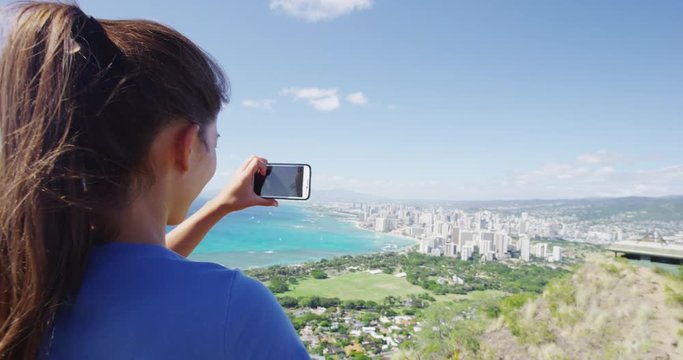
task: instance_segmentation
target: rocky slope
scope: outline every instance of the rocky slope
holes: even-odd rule
[[[504,359],[683,359],[683,300],[683,280],[666,272],[635,266],[620,260],[600,255],[592,257],[574,273],[570,276],[555,280],[548,285],[542,296],[527,301],[520,308],[505,311],[481,337],[481,351],[479,355],[485,358]]]

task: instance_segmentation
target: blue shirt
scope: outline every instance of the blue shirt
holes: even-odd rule
[[[235,270],[211,263],[193,262],[160,245],[136,244],[114,242],[94,247],[89,256],[88,266],[77,295],[70,304],[62,306],[57,314],[54,329],[45,334],[40,358],[55,359],[294,359],[310,359],[305,349],[287,316],[275,298],[265,286]]]

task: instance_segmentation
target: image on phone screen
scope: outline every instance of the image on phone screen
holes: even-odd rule
[[[255,174],[254,190],[257,195],[268,198],[297,199],[307,199],[309,190],[310,168],[308,165],[298,164],[289,165],[285,164],[268,164],[265,177],[259,173]]]

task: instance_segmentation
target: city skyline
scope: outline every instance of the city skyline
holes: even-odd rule
[[[85,12],[100,18],[150,18],[174,27],[211,53],[226,70],[232,85],[232,101],[219,116],[218,170],[203,194],[216,192],[245,158],[255,153],[275,162],[305,162],[313,167],[312,191],[339,189],[399,199],[451,200],[540,199],[635,196],[659,196],[683,194],[683,153],[678,151],[683,125],[683,51],[680,47],[683,28],[676,15],[683,10],[681,2],[663,1],[656,5],[621,1],[556,3],[530,2],[445,3],[363,0],[281,0],[219,3],[213,2],[105,2],[79,1]]]
[[[657,210],[655,206],[643,204],[608,208],[595,204],[585,203],[579,207],[576,203],[557,204],[549,206],[479,209],[464,210],[458,206],[411,205],[403,203],[363,202],[341,202],[318,203],[318,207],[354,217],[356,226],[377,232],[394,234],[415,239],[418,243],[416,251],[427,255],[451,257],[465,261],[470,260],[513,262],[547,261],[552,263],[562,261],[564,252],[563,246],[572,242],[599,245],[616,243],[622,245],[660,247],[667,249],[679,248],[683,238],[680,217],[676,220],[669,219]],[[672,203],[664,206],[673,212]]]

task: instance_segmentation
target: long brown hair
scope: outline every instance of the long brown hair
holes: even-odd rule
[[[173,121],[192,121],[201,125],[214,122],[223,102],[228,102],[228,84],[221,70],[211,58],[188,39],[169,27],[146,20],[105,20],[89,17],[73,4],[34,2],[14,3],[4,10],[12,13],[14,22],[0,54],[0,258],[0,358],[35,358],[46,331],[51,327],[58,307],[77,291],[91,245],[115,239],[119,225],[116,215],[133,197],[154,181],[147,159],[149,147],[158,131]]]

